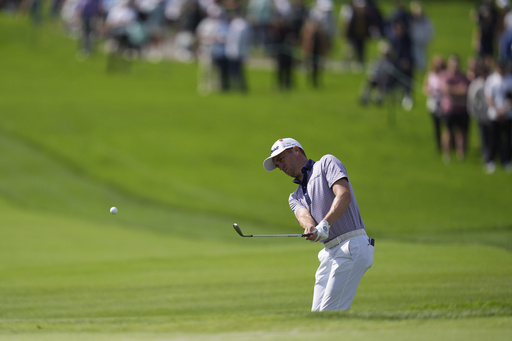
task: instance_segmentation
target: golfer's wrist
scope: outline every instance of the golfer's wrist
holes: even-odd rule
[[[321,227],[325,227],[330,228],[331,226],[331,224],[327,221],[329,220],[324,219],[315,227],[317,228]]]

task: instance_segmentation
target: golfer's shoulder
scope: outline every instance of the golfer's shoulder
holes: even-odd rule
[[[327,165],[333,163],[341,163],[341,162],[338,158],[331,154],[327,154],[323,156],[322,156],[317,163],[320,165]]]
[[[315,163],[316,169],[314,169],[314,174],[321,174],[319,173],[334,175],[340,172],[346,174],[346,168],[344,164],[335,156],[330,154],[325,154],[327,155],[322,156],[319,161]]]

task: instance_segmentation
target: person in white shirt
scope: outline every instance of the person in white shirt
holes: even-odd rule
[[[512,76],[508,70],[505,62],[499,62],[495,72],[489,78],[493,77],[488,84],[490,88],[488,91],[489,95],[488,100],[491,124],[490,145],[488,157],[486,161],[486,169],[489,174],[495,171],[495,159],[499,158],[504,169],[508,172],[512,172],[512,163],[511,165],[512,152]]]
[[[494,173],[496,167],[495,160],[501,151],[501,160],[504,167],[510,170],[510,159],[507,155],[507,142],[503,147],[502,138],[502,133],[506,132],[506,124],[509,123],[505,119],[508,114],[505,105],[510,103],[510,97],[507,97],[507,85],[504,85],[504,80],[507,75],[507,67],[505,63],[501,62],[496,65],[495,71],[486,79],[484,87],[484,92],[486,100],[489,106],[487,114],[490,121],[490,131],[489,152],[485,161],[485,168],[487,173]]]
[[[198,66],[198,92],[204,95],[208,94],[216,89],[216,81],[213,66],[212,52],[213,46],[216,40],[216,36],[222,10],[217,4],[211,4],[207,10],[207,17],[201,20],[196,30],[196,34],[199,45],[197,50]]]
[[[230,82],[233,88],[243,92],[247,92],[247,84],[245,76],[245,60],[249,57],[251,41],[250,27],[247,21],[237,12],[234,17],[230,22],[226,39],[226,44],[225,51],[228,63],[230,78]]]

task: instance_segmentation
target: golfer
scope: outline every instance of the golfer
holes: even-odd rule
[[[337,310],[348,310],[352,304],[359,282],[366,271],[373,265],[374,253],[374,241],[367,236],[354,193],[344,164],[332,155],[325,155],[318,162],[308,159],[300,143],[291,138],[284,138],[275,142],[271,149],[270,155],[264,162],[264,168],[268,171],[278,168],[291,177],[298,187],[289,197],[289,204],[305,233],[311,233],[307,240],[324,243],[318,257],[321,264],[316,272],[312,311]]]

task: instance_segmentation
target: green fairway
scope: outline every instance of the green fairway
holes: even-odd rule
[[[415,108],[409,113],[398,106],[360,107],[357,100],[365,75],[354,73],[329,73],[324,76],[324,88],[313,91],[306,83],[304,73],[297,73],[298,88],[287,94],[274,91],[272,71],[253,69],[248,73],[250,93],[201,96],[196,93],[196,64],[134,62],[129,73],[105,73],[106,57],[100,54],[80,63],[75,58],[77,43],[64,35],[56,23],[36,29],[26,19],[0,14],[0,290],[0,340],[309,340],[313,339],[390,340],[503,340],[512,338],[512,216],[510,212],[512,176],[499,167],[494,175],[485,175],[480,159],[478,135],[473,123],[468,159],[444,164],[434,148],[431,123],[418,87]],[[273,142],[279,137],[293,137],[300,141],[310,158],[317,159],[328,153],[339,157],[347,167],[369,235],[376,238],[375,264],[362,279],[353,305],[349,312],[310,313],[318,245],[296,238],[240,238],[231,227],[236,221],[245,233],[297,233],[301,232],[286,202],[295,185],[281,172],[266,172],[261,165]],[[429,52],[458,52],[464,59],[471,54],[470,1],[438,2],[426,6],[436,25],[436,38]],[[111,206],[119,207],[118,215],[108,213]]]

